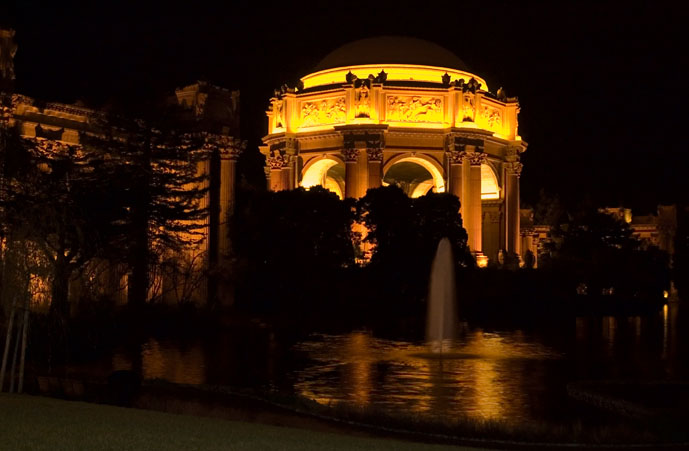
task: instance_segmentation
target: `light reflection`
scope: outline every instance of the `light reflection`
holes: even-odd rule
[[[664,304],[662,312],[663,322],[663,349],[662,354],[663,358],[667,358],[668,344],[668,304]]]
[[[560,357],[556,353],[540,345],[528,341],[521,331],[505,334],[489,333],[478,330],[467,336],[465,340],[455,342],[444,358],[430,356],[426,345],[378,339],[363,331],[341,336],[324,336],[299,344],[299,350],[307,353],[315,362],[298,372],[295,387],[299,393],[321,403],[333,405],[343,401],[359,406],[375,405],[396,412],[403,412],[438,417],[465,415],[483,419],[517,420],[528,415],[528,392],[524,385],[542,385],[542,381],[530,374],[528,379],[524,374],[529,366],[524,362],[537,362]]]
[[[352,357],[349,364],[345,368],[346,373],[345,377],[349,382],[352,389],[350,393],[351,401],[359,405],[365,405],[369,403],[371,388],[371,363],[368,359],[370,343],[370,335],[360,332],[354,332],[348,336],[345,345],[344,354]]]
[[[202,346],[191,346],[185,349],[176,347],[163,346],[155,339],[151,339],[144,344],[141,352],[142,364],[142,371],[144,379],[165,379],[176,383],[187,384],[201,384],[205,382],[205,377],[204,372],[205,364]]]
[[[614,347],[615,338],[617,330],[617,319],[613,316],[607,316],[602,318],[602,332],[603,338],[606,344],[606,349],[610,355],[612,354]]]

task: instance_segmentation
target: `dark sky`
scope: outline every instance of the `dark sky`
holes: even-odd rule
[[[292,85],[328,52],[351,40],[380,35],[403,35],[431,40],[454,52],[494,90],[501,86],[521,100],[520,133],[529,144],[522,178],[523,202],[535,203],[542,188],[572,203],[587,201],[597,205],[628,205],[640,212],[653,210],[658,202],[689,201],[689,190],[684,163],[687,145],[686,32],[689,16],[679,2],[618,3],[510,2],[419,1],[413,8],[400,2],[322,2],[318,7],[286,2],[270,7],[259,1],[208,6],[202,2],[185,2],[183,6],[93,2],[78,6],[63,2],[50,6],[20,1],[0,8],[0,21],[16,28],[19,50],[15,59],[18,92],[44,99],[67,102],[81,100],[94,107],[116,100],[136,103],[202,78],[224,87],[242,90],[242,136],[249,141],[249,152],[254,152],[265,129],[264,113],[273,89],[286,82]]]

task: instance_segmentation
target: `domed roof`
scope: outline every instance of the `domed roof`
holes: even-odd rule
[[[450,68],[464,71],[469,70],[463,61],[450,51],[436,44],[421,39],[397,36],[383,36],[381,37],[361,39],[344,45],[331,52],[314,68],[315,72],[331,68],[370,64],[410,64]]]

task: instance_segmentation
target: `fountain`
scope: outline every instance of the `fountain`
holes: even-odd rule
[[[432,264],[429,287],[426,337],[431,347],[431,352],[442,353],[444,344],[446,345],[455,338],[456,312],[456,299],[454,265],[451,243],[448,238],[442,238],[438,245],[435,257]]]

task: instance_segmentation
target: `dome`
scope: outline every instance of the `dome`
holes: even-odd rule
[[[397,36],[385,36],[358,40],[344,45],[331,52],[314,68],[314,72],[340,67],[371,64],[409,64],[450,68],[462,71],[468,71],[466,64],[452,52],[436,44],[421,39]]]

